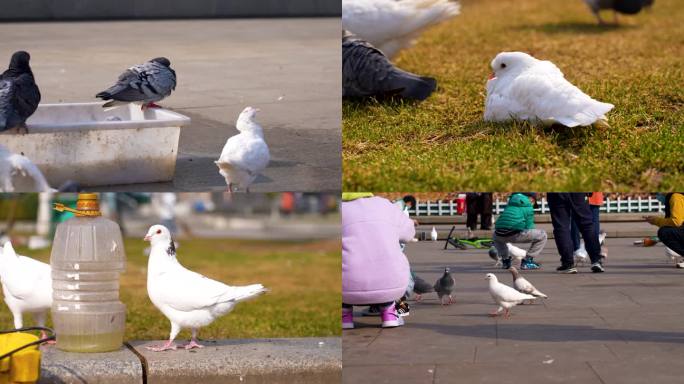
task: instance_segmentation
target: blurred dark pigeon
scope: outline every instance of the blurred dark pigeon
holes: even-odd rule
[[[655,0],[584,0],[596,17],[600,25],[606,24],[600,16],[599,12],[602,10],[607,10],[609,9],[614,11],[614,24],[617,24],[617,13],[628,14],[637,14],[644,8],[650,8],[653,4]]]
[[[413,292],[415,296],[416,301],[420,301],[423,294],[429,293],[435,291],[433,286],[420,277],[415,274],[416,273],[411,272],[414,282]]]
[[[439,298],[442,305],[445,305],[443,297],[447,297],[448,299],[447,305],[453,303],[452,292],[453,291],[455,282],[449,271],[449,267],[446,267],[443,276],[437,280],[433,287]]]
[[[371,96],[384,97],[398,96],[409,99],[424,100],[436,89],[436,81],[432,78],[419,76],[402,70],[394,66],[384,54],[369,43],[359,38],[347,31],[343,31],[342,46],[342,56],[343,97],[367,97]]]
[[[41,95],[38,87],[35,82],[29,63],[30,59],[30,55],[24,51],[18,51],[13,54],[8,69],[0,75],[0,133],[4,132],[13,133],[29,133],[26,125],[26,121],[35,111],[41,99]]]
[[[116,84],[104,91],[97,94],[95,97],[110,101],[102,106],[106,108],[133,102],[142,104],[142,109],[153,107],[160,107],[154,103],[170,95],[176,86],[176,74],[174,70],[170,68],[170,61],[164,57],[159,57],[142,64],[136,65],[128,69],[119,76]]]

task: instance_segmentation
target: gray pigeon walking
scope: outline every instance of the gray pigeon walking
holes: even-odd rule
[[[41,99],[41,95],[38,87],[35,82],[33,74],[29,65],[30,55],[24,51],[18,51],[13,54],[8,69],[0,75],[0,133],[4,132],[11,133],[29,133],[26,124],[26,120],[35,112]]]
[[[153,107],[159,107],[155,103],[169,96],[176,86],[176,73],[170,66],[170,61],[164,57],[159,57],[142,64],[132,66],[121,74],[115,84],[106,90],[97,94],[96,97],[109,101],[102,106],[106,108],[133,102],[142,104],[142,109]]]
[[[436,89],[436,81],[432,78],[419,76],[402,70],[394,66],[384,54],[369,43],[359,38],[347,31],[343,31],[342,46],[343,97],[387,97],[398,96],[409,99],[424,100]]]
[[[445,305],[443,297],[448,297],[447,305],[452,304],[454,300],[452,296],[452,292],[454,288],[455,281],[451,275],[448,267],[445,267],[444,273],[442,277],[436,281],[433,287],[439,298],[442,305]]]
[[[617,24],[617,13],[628,14],[637,14],[644,8],[650,8],[653,4],[655,0],[584,0],[594,14],[597,19],[599,24],[603,25],[606,24],[600,16],[600,10],[613,10],[614,14],[614,24]]]
[[[429,293],[435,291],[433,286],[420,277],[415,274],[416,273],[411,272],[414,282],[413,292],[415,296],[416,301],[420,301],[423,294]]]

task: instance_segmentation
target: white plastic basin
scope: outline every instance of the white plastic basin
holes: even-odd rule
[[[97,103],[41,104],[33,116],[27,120],[29,135],[0,134],[0,142],[13,152],[24,154],[41,169],[51,186],[57,187],[69,179],[83,186],[98,186],[120,184],[159,182],[173,180],[181,127],[189,125],[190,118],[168,110],[155,108],[142,111],[138,105],[131,104],[106,111]]]

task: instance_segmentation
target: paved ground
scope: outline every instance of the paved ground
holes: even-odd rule
[[[584,266],[577,275],[556,275],[554,269],[559,263],[554,241],[550,241],[539,259],[544,265],[543,270],[524,272],[526,277],[551,298],[538,304],[515,307],[511,320],[492,318],[486,315],[496,308],[487,290],[485,274],[493,271],[506,285],[511,283],[510,273],[493,267],[484,250],[468,251],[442,250],[442,243],[422,242],[408,244],[406,253],[416,273],[428,281],[436,281],[445,265],[452,268],[456,282],[456,304],[446,307],[440,306],[434,294],[427,295],[422,303],[411,302],[411,312],[404,327],[381,330],[378,318],[355,317],[357,328],[343,332],[343,382],[408,383],[602,383],[667,383],[682,382],[681,357],[684,353],[683,308],[684,271],[665,263],[664,248],[659,245],[652,248],[634,247],[630,238],[607,239],[610,252],[605,274],[593,274]]]
[[[107,187],[102,190],[149,191],[225,189],[225,183],[212,162],[218,157],[227,138],[237,133],[234,125],[239,112],[248,104],[262,109],[259,118],[271,149],[271,165],[252,187],[251,191],[302,191],[339,190],[341,177],[341,77],[339,38],[339,18],[318,19],[285,19],[138,21],[50,23],[7,23],[0,25],[0,63],[4,69],[13,51],[22,49],[31,52],[33,69],[45,103],[95,101],[94,94],[108,87],[123,69],[158,56],[168,56],[179,78],[176,91],[160,104],[192,118],[192,125],[182,130],[175,180],[169,183]]]

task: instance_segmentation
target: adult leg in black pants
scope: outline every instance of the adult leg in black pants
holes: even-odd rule
[[[662,243],[673,251],[680,255],[684,255],[684,227],[660,227],[657,234],[659,239]]]
[[[481,205],[480,209],[481,215],[481,230],[490,230],[492,225],[493,196],[493,193],[483,193],[480,197],[480,201]]]
[[[575,222],[585,241],[585,247],[592,263],[592,272],[603,272],[603,267],[600,261],[600,246],[597,238],[594,234],[594,227],[592,219],[592,214],[584,193],[549,193],[547,197],[554,229],[554,237],[561,259],[561,265],[558,269],[559,272],[571,273],[575,273],[573,254],[574,249],[571,234],[571,221]]]

